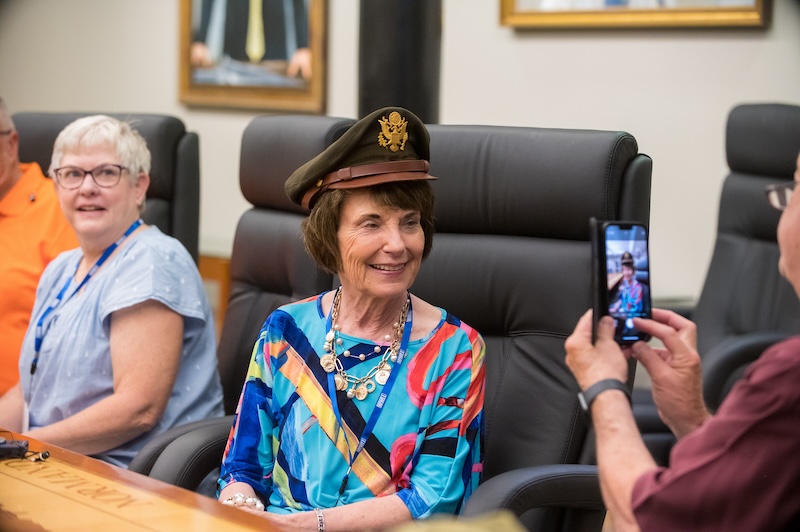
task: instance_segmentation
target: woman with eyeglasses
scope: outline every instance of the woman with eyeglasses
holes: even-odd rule
[[[197,268],[182,244],[140,220],[149,183],[150,153],[143,138],[129,124],[106,116],[90,116],[73,121],[56,138],[50,170],[61,207],[76,234],[81,247],[61,254],[44,270],[20,357],[21,382],[0,399],[0,426],[125,468],[149,438],[176,425],[223,414],[221,385],[216,367],[216,341],[212,315]]]
[[[567,363],[577,380],[596,433],[598,468],[603,497],[614,530],[799,530],[800,526],[800,439],[797,428],[800,421],[800,336],[794,336],[767,349],[744,373],[712,416],[703,401],[700,359],[696,346],[696,324],[670,311],[653,309],[653,320],[634,318],[635,327],[662,341],[659,348],[640,341],[623,351],[613,340],[615,326],[610,316],[601,319],[596,343],[592,343],[591,312],[584,315],[566,342]],[[659,467],[645,446],[634,419],[624,383],[629,367],[626,357],[632,357],[642,364],[653,381],[653,395],[659,414],[678,440],[671,450],[669,467]],[[800,297],[800,202],[791,192],[800,178],[800,154],[792,183],[766,187],[768,203],[782,212],[777,229],[780,273],[790,282]]]

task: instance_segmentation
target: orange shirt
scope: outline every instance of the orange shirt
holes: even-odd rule
[[[0,396],[14,385],[19,380],[18,363],[21,345],[28,326],[39,279],[47,264],[62,251],[78,247],[78,242],[71,227],[62,213],[52,181],[44,176],[37,163],[19,164],[23,176],[0,202]]]

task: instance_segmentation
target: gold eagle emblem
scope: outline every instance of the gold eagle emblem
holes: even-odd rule
[[[406,132],[407,122],[396,110],[389,114],[389,118],[383,117],[378,120],[381,126],[381,131],[378,135],[378,141],[379,145],[392,151],[393,152],[402,151],[408,138],[408,133]]]

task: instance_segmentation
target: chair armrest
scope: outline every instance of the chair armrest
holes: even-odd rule
[[[601,495],[597,466],[591,465],[560,464],[553,465],[529,467],[506,472],[491,478],[479,486],[468,500],[462,513],[464,517],[474,516],[500,509],[507,509],[519,516],[531,509],[544,507],[574,508],[601,511],[606,510]]]
[[[748,365],[759,358],[764,351],[771,346],[790,337],[791,333],[779,332],[765,332],[763,333],[752,333],[727,340],[703,354],[703,381],[704,399],[708,407],[713,411],[717,409],[734,383],[740,378],[741,374]]]
[[[233,422],[233,415],[215,419],[213,423],[203,425],[178,437],[164,449],[151,468],[149,476],[180,487],[195,491],[206,476],[221,464],[221,460]]]
[[[152,438],[137,454],[128,466],[129,470],[145,475],[149,475],[153,465],[166,447],[176,439],[186,433],[210,424],[218,423],[220,418],[211,418],[176,426]]]

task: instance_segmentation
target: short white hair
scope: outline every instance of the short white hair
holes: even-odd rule
[[[49,174],[53,177],[55,169],[59,168],[64,154],[82,149],[106,145],[116,150],[121,162],[129,171],[133,183],[140,173],[149,174],[151,163],[151,155],[144,139],[132,126],[129,122],[123,121],[104,115],[94,115],[77,119],[68,125],[59,133],[54,145]]]

